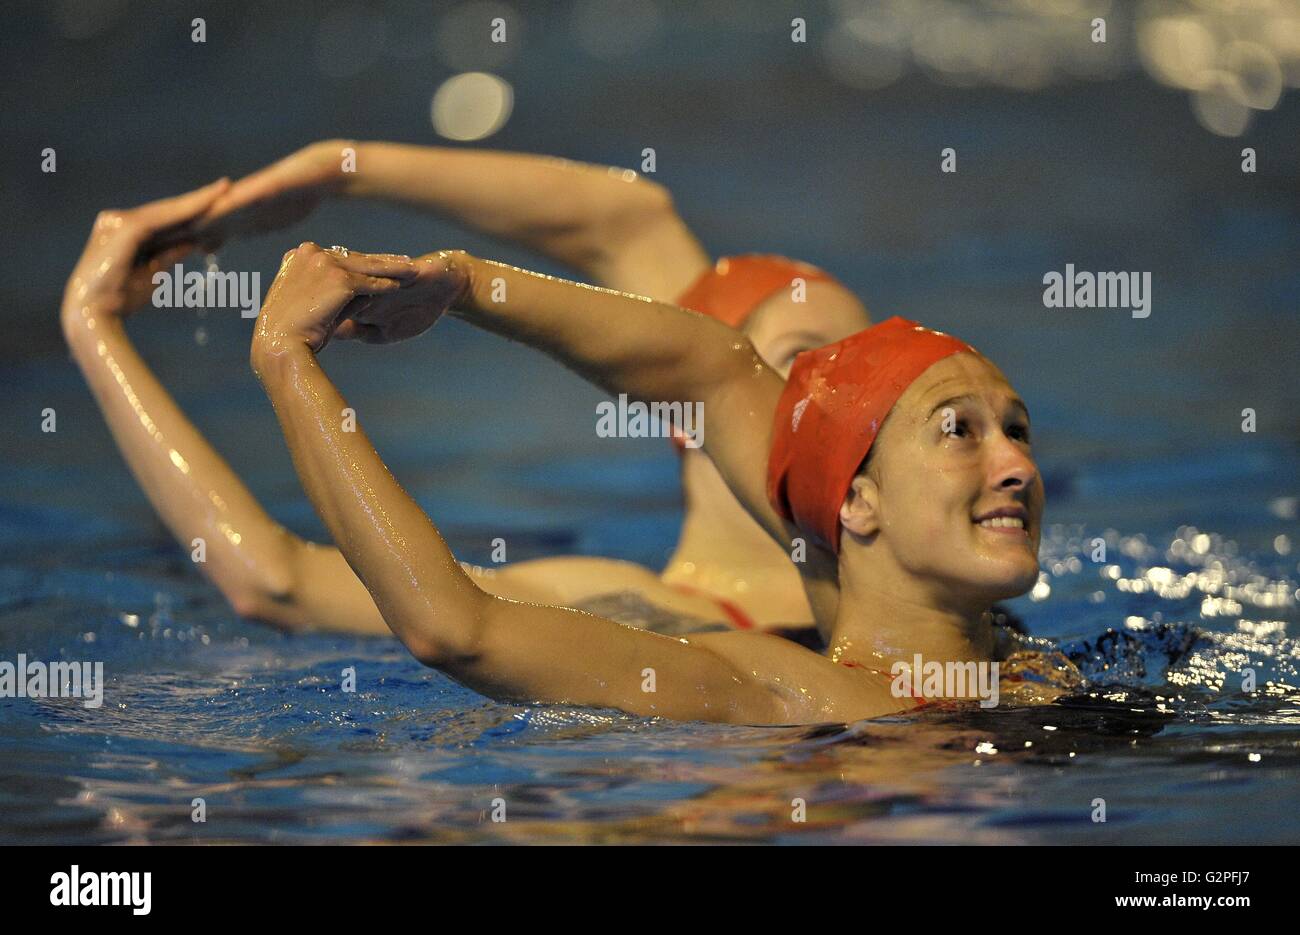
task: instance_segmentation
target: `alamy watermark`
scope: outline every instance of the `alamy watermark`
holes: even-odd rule
[[[130,906],[134,915],[148,915],[151,910],[151,872],[83,872],[78,865],[72,864],[69,872],[56,872],[51,877],[50,903],[54,906],[72,907],[85,906]]]
[[[261,306],[260,271],[246,272],[224,271],[211,267],[205,271],[186,271],[179,262],[172,271],[160,270],[154,274],[151,281],[156,287],[152,296],[152,305],[157,308],[219,308],[236,307],[240,309],[242,318],[257,318]]]
[[[94,709],[101,707],[103,702],[103,662],[59,661],[48,663],[37,660],[29,661],[25,654],[18,654],[16,663],[0,659],[0,698],[83,698],[84,707]]]
[[[999,700],[999,663],[982,661],[925,661],[919,653],[914,655],[911,665],[902,661],[895,661],[890,667],[891,682],[890,689],[894,697],[912,697],[928,699],[965,699],[978,698],[981,708],[997,707]]]
[[[1043,302],[1046,308],[1130,308],[1133,318],[1147,318],[1151,314],[1151,272],[1100,272],[1076,271],[1073,264],[1066,264],[1064,273],[1050,271],[1044,275],[1042,281],[1044,285]]]
[[[596,435],[601,438],[618,437],[669,437],[675,434],[682,438],[684,447],[698,449],[704,444],[703,402],[653,402],[629,401],[627,394],[619,394],[617,403],[607,400],[597,404]]]

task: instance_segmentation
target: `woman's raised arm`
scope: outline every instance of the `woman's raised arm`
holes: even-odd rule
[[[187,553],[197,557],[196,567],[219,588],[238,614],[292,630],[313,629],[387,636],[388,630],[365,589],[331,548],[304,541],[273,520],[225,461],[187,417],[132,345],[123,319],[146,301],[154,273],[171,268],[193,249],[186,226],[220,196],[227,184],[224,180],[207,188],[130,210],[103,212],[68,283],[61,312],[61,325],[71,353],[86,380],[123,457],[161,519]],[[143,243],[159,235],[182,238],[181,242],[142,263],[134,262]],[[301,567],[334,568],[335,574],[310,574],[325,584],[300,602],[295,584],[306,576]]]
[[[415,288],[357,301],[336,334],[342,338],[384,343],[411,337],[428,328],[444,310],[482,328],[539,349],[602,388],[644,402],[696,407],[701,418],[697,437],[739,500],[763,527],[783,545],[790,542],[790,531],[765,499],[766,463],[773,417],[784,383],[742,334],[707,316],[641,296],[569,281],[474,257],[462,251],[444,251],[417,259]]]
[[[765,494],[773,418],[785,383],[742,334],[707,316],[644,297],[538,274],[457,251],[444,251],[414,260],[417,273],[411,288],[355,301],[336,335],[380,344],[411,337],[428,328],[445,311],[492,332],[541,350],[600,387],[648,404],[661,403],[698,407],[699,441],[742,506],[782,547],[791,548],[798,533],[772,507]],[[839,601],[836,556],[810,543],[802,554],[801,578],[817,619],[829,627]]]
[[[825,660],[778,638],[747,634],[727,634],[743,639],[780,672],[774,679],[758,677],[712,641],[669,638],[568,609],[516,602],[482,592],[458,564],[433,524],[392,475],[360,428],[345,418],[346,402],[316,360],[354,295],[391,295],[414,282],[415,265],[405,258],[330,251],[306,243],[287,254],[258,321],[249,358],[274,407],[304,487],[346,559],[369,590],[388,625],[418,659],[495,698],[614,707],[636,714],[751,723],[778,723],[807,719],[808,696],[785,692],[784,683],[803,666],[830,666]]]
[[[206,215],[200,233],[212,242],[282,227],[303,218],[325,197],[363,198],[419,208],[495,237],[524,246],[577,270],[585,279],[662,298],[677,297],[710,264],[709,256],[678,214],[668,189],[632,170],[589,164],[554,156],[493,150],[334,139],[316,142],[236,182]]]

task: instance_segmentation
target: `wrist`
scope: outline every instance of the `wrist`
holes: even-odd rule
[[[448,313],[454,315],[460,312],[472,313],[480,306],[476,287],[477,281],[476,275],[479,260],[464,250],[441,250],[420,259],[436,258],[442,262],[456,285],[456,292],[446,305]]]
[[[263,332],[259,330],[251,342],[249,361],[254,374],[264,385],[284,375],[297,364],[306,359],[314,359],[314,354],[305,337],[271,332]]]
[[[120,315],[110,313],[97,303],[66,303],[61,306],[60,317],[61,330],[66,340],[70,343],[83,335],[104,331],[114,326],[120,326],[122,319]]]
[[[282,161],[294,161],[307,172],[318,189],[327,195],[348,194],[355,173],[347,172],[347,167],[355,166],[358,160],[356,156],[345,152],[350,149],[355,153],[359,145],[357,141],[342,138],[321,140],[307,145]]]

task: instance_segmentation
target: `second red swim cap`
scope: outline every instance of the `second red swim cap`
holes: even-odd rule
[[[810,264],[777,255],[763,254],[746,254],[719,258],[713,266],[700,275],[676,301],[677,305],[712,317],[735,329],[740,329],[759,305],[782,290],[789,290],[794,279],[801,278],[806,282],[820,281],[839,282],[832,275]],[[680,454],[685,449],[682,436],[674,428],[669,436]]]
[[[767,480],[767,497],[778,513],[820,544],[840,552],[839,510],[852,482],[890,410],[910,384],[934,363],[953,354],[974,349],[960,340],[896,316],[835,343],[797,355],[776,411]]]
[[[812,265],[777,255],[748,254],[721,258],[695,281],[677,300],[677,305],[711,316],[734,328],[740,328],[759,305],[782,289],[789,289],[794,278],[803,278],[806,282],[819,281],[837,282],[834,277]]]

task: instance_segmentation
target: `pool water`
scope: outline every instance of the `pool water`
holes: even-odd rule
[[[840,87],[778,32],[718,31],[707,18],[630,61],[596,61],[556,30],[535,31],[508,73],[517,90],[515,117],[484,145],[631,166],[649,144],[684,216],[713,254],[772,250],[815,262],[844,279],[880,320],[895,312],[962,336],[994,358],[1029,404],[1048,497],[1040,588],[1013,604],[1034,638],[1060,645],[1089,676],[1086,691],[1048,707],[939,711],[815,729],[761,729],[655,722],[607,712],[494,704],[415,664],[395,641],[285,636],[235,618],[155,518],[124,465],[60,339],[54,309],[96,210],[177,193],[227,173],[240,176],[311,141],[339,135],[437,144],[426,124],[434,71],[388,58],[351,79],[278,64],[316,61],[312,31],[277,7],[247,5],[199,56],[157,23],[73,42],[29,16],[13,34],[40,103],[11,122],[9,178],[32,179],[32,154],[60,140],[60,173],[0,189],[13,236],[0,360],[0,659],[102,660],[108,685],[101,709],[66,700],[0,699],[0,842],[776,841],[1295,843],[1300,840],[1300,719],[1297,630],[1300,305],[1299,95],[1290,93],[1238,140],[1211,136],[1194,120],[1186,97],[1135,72],[1104,81],[1071,81],[1035,92],[942,87],[919,75],[870,94]],[[510,562],[557,553],[606,555],[658,565],[670,550],[681,511],[674,457],[662,441],[596,438],[596,392],[541,358],[450,321],[407,345],[330,347],[322,359],[387,462],[468,562],[489,563],[492,539],[505,538]],[[250,322],[231,314],[143,313],[129,325],[145,359],[275,518],[318,541],[325,533],[301,491],[270,408],[247,368]],[[295,228],[222,248],[221,269],[260,270],[267,285],[284,250],[302,240],[411,254],[450,246],[556,273],[532,256],[413,213],[331,202]],[[1043,307],[1041,276],[1065,268],[1151,272],[1152,314]],[[957,146],[960,172],[940,174],[939,152]],[[1259,150],[1259,174],[1240,172],[1242,146]],[[292,114],[247,105],[262,99],[293,100]],[[47,407],[58,412],[57,432],[39,431]],[[195,798],[206,801],[206,823],[190,820]],[[1258,431],[1241,431],[1244,409],[1257,413]],[[1093,562],[1094,538],[1106,539],[1106,561]],[[358,691],[339,689],[352,666]]]
[[[0,659],[103,660],[107,684],[102,708],[86,709],[78,699],[0,699],[0,842],[503,842],[782,841],[1057,843],[1279,843],[1300,840],[1300,656],[1296,644],[1296,506],[1286,450],[1188,452],[1175,464],[1045,462],[1049,517],[1102,516],[1106,523],[1058,522],[1043,536],[1042,582],[1014,606],[1037,643],[1060,646],[1089,679],[1085,690],[1049,706],[923,712],[850,725],[774,729],[660,722],[607,711],[495,704],[414,662],[396,641],[284,635],[236,618],[150,516],[67,366],[38,380],[14,380],[14,394],[52,397],[67,421],[55,438],[5,466],[7,490],[23,485],[31,499],[4,506]],[[613,553],[651,563],[661,560],[677,517],[672,455],[649,442],[618,441],[610,452],[594,456],[589,432],[556,443],[547,412],[501,402],[502,389],[464,362],[494,351],[492,341],[454,325],[403,348],[339,352],[327,365],[373,424],[378,447],[467,560],[487,562],[490,539],[504,537],[511,560],[569,552]],[[181,385],[191,409],[278,518],[307,534],[319,534],[249,377],[221,384],[220,373],[238,352],[238,323],[213,323],[211,342],[193,345],[186,322],[142,338],[164,370]],[[528,395],[564,400],[568,420],[597,397],[543,360],[511,348],[506,363]],[[400,369],[432,354],[448,368],[426,383],[427,406],[359,378],[387,355]],[[1225,475],[1236,482],[1222,531],[1177,522],[1223,500]],[[438,386],[454,386],[465,406],[452,439],[428,432],[448,404]],[[341,690],[343,669],[355,669],[356,692]],[[195,799],[205,802],[206,822],[191,821]],[[1162,479],[1161,504],[1152,504],[1152,477]],[[1094,562],[1097,537],[1106,541],[1106,561]],[[1254,670],[1254,691],[1242,690],[1245,669]]]

